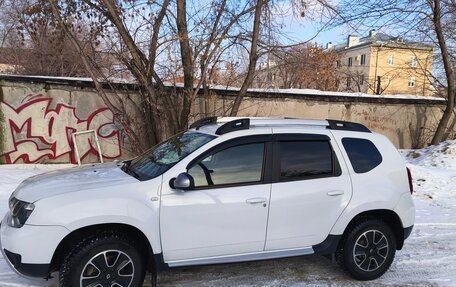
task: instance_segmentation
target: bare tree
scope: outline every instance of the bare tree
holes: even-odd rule
[[[40,4],[33,0],[5,0],[0,13],[0,25],[1,45],[0,55],[3,63],[7,64],[11,66],[10,71],[19,74],[55,76],[87,76],[84,65],[82,64],[76,51],[62,29],[54,24],[52,19],[52,15],[46,14],[37,6]],[[103,57],[95,52],[97,41],[88,32],[87,27],[81,26],[74,32],[82,43],[87,52],[100,63],[110,59],[109,57]],[[91,45],[86,44],[88,41]]]
[[[234,101],[233,106],[230,113],[230,116],[236,116],[238,112],[243,98],[246,94],[248,89],[252,84],[255,74],[257,62],[259,56],[258,51],[258,43],[260,36],[260,23],[263,10],[266,0],[257,0],[254,17],[252,33],[252,38],[249,55],[249,62],[246,76],[241,87],[239,92]]]
[[[454,73],[455,63],[451,58],[447,45],[448,39],[444,32],[442,20],[444,14],[449,12],[453,14],[452,20],[454,20],[454,16],[456,5],[454,2],[448,2],[450,10],[443,8],[440,0],[435,0],[430,3],[430,7],[432,12],[432,21],[438,44],[441,54],[447,81],[447,104],[434,136],[430,144],[437,144],[444,140],[444,136],[450,120],[453,115],[455,107],[456,87],[455,88],[456,80]],[[456,38],[452,39],[456,41]]]
[[[272,52],[274,56],[271,61],[269,69],[261,69],[258,73],[258,82],[273,83],[281,88],[298,88],[302,89],[306,88],[313,89],[317,89],[325,91],[333,91],[337,90],[337,82],[338,75],[336,72],[336,61],[340,56],[333,51],[325,51],[322,47],[315,44],[304,44],[295,46],[282,48],[282,47],[275,48]],[[273,74],[265,77],[263,71]]]
[[[141,151],[186,128],[194,105],[194,100],[207,76],[209,67],[214,64],[227,47],[235,45],[244,22],[248,20],[249,13],[256,9],[256,4],[250,1],[241,3],[224,0],[213,0],[203,6],[197,1],[192,2],[181,0],[174,2],[167,0],[147,2],[102,0],[98,1],[85,0],[81,1],[71,0],[40,0],[45,8],[51,10],[54,19],[71,40],[93,81],[98,92],[124,129],[130,141],[137,150]],[[110,76],[98,65],[98,61],[84,50],[84,44],[75,36],[74,29],[80,25],[89,25],[91,34],[102,40],[97,50],[105,50],[115,56],[139,87],[138,94],[127,98],[121,91],[106,88],[103,83],[110,83]],[[183,78],[183,89],[178,89],[178,78]]]

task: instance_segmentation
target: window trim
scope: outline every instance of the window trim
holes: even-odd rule
[[[273,166],[272,183],[279,183],[308,180],[341,176],[342,172],[339,160],[335,152],[329,136],[320,134],[275,134],[273,141]],[[312,175],[303,177],[282,179],[280,175],[281,171],[280,144],[282,142],[327,142],[330,148],[331,152],[332,174]]]
[[[255,181],[238,183],[220,184],[195,187],[190,191],[196,190],[215,189],[221,188],[236,187],[252,185],[267,184],[271,183],[272,165],[272,134],[265,134],[261,135],[257,135],[245,136],[228,140],[217,145],[203,152],[188,163],[186,167],[186,172],[200,161],[208,156],[236,146],[259,143],[263,143],[264,147],[263,162],[261,180],[259,181]]]

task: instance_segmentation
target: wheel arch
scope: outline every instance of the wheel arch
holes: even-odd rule
[[[140,250],[147,250],[146,254],[147,258],[146,257],[147,263],[146,270],[151,271],[155,270],[162,263],[158,260],[161,258],[161,254],[155,255],[152,248],[151,244],[145,234],[140,230],[138,228],[131,225],[119,223],[108,223],[104,224],[98,224],[82,227],[73,231],[63,238],[57,247],[53,255],[49,269],[49,273],[59,270],[61,264],[66,255],[80,240],[96,233],[107,231],[121,232],[122,233],[133,239],[140,244]]]
[[[396,249],[401,250],[403,246],[404,242],[404,231],[403,227],[402,222],[398,214],[392,210],[384,209],[379,209],[375,210],[371,210],[362,212],[353,217],[348,224],[345,229],[341,239],[339,245],[343,242],[345,237],[350,230],[357,224],[362,220],[371,219],[377,219],[382,221],[386,223],[392,230],[395,236],[396,242]]]

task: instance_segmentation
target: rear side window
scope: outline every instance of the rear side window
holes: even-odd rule
[[[356,173],[365,173],[373,169],[379,165],[382,161],[382,157],[380,153],[374,144],[370,141],[365,139],[353,138],[343,138],[342,143],[348,155],[350,161],[353,168]]]
[[[280,143],[280,180],[296,180],[317,177],[333,176],[333,169],[332,150],[328,141],[285,141]]]

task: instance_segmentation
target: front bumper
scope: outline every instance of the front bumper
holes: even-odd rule
[[[9,266],[17,273],[22,276],[27,277],[36,277],[43,278],[47,279],[49,271],[50,264],[32,264],[22,263],[21,255],[13,253],[7,250],[2,248],[2,254]],[[1,243],[0,246],[1,247]]]
[[[41,226],[25,225],[20,228],[15,228],[8,226],[5,218],[0,226],[0,248],[3,256],[12,269],[22,276],[29,277],[37,277],[46,278],[48,275],[49,268],[55,251],[59,243],[70,233],[67,229],[61,226]]]

